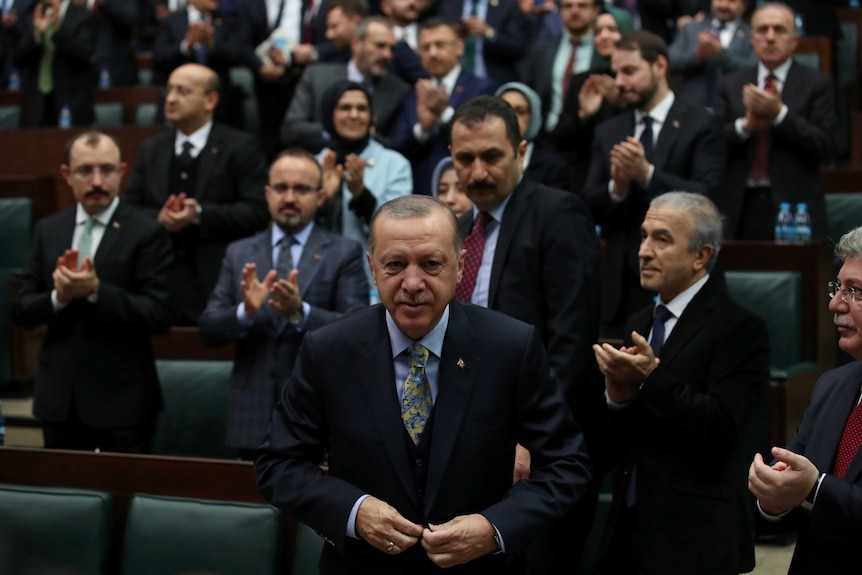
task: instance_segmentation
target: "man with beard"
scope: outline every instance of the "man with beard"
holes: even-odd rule
[[[251,459],[252,452],[263,440],[281,384],[291,372],[304,333],[329,323],[344,313],[368,306],[368,285],[365,277],[361,247],[357,242],[325,231],[313,223],[318,208],[326,198],[322,188],[322,169],[312,155],[300,150],[288,150],[280,154],[271,167],[265,192],[272,221],[270,228],[255,236],[237,241],[228,247],[216,287],[200,320],[200,333],[205,343],[216,346],[236,340],[237,350],[233,372],[226,443],[244,459]]]
[[[61,171],[78,204],[36,223],[33,246],[12,313],[15,322],[29,326],[48,324],[36,378],[33,412],[42,425],[46,448],[142,453],[149,451],[155,415],[162,402],[150,338],[152,334],[166,332],[173,318],[168,287],[168,276],[173,258],[167,231],[117,197],[126,167],[117,144],[110,136],[93,131],[72,138],[67,145]]]
[[[340,79],[346,78],[361,84],[368,85],[372,94],[372,108],[374,112],[375,138],[383,144],[387,145],[395,124],[402,101],[410,89],[409,85],[387,71],[392,61],[395,38],[390,22],[381,16],[371,16],[364,19],[357,27],[351,44],[352,58],[347,64],[318,64],[305,70],[291,102],[282,129],[282,139],[286,145],[298,146],[312,153],[317,153],[325,146],[328,136],[324,131],[321,115],[322,96],[326,90]]]
[[[858,535],[862,526],[862,408],[860,401],[860,384],[862,378],[862,247],[862,227],[858,227],[843,235],[834,252],[843,263],[836,282],[829,282],[829,310],[833,313],[839,336],[839,347],[857,361],[826,372],[813,389],[810,404],[794,437],[786,449],[774,446],[770,455],[775,459],[771,465],[765,463],[761,454],[755,455],[749,474],[749,488],[756,497],[762,516],[780,527],[798,530],[798,537],[789,573],[803,575],[826,573],[847,573],[855,570],[858,553]]]
[[[641,288],[637,257],[640,240],[640,225],[651,199],[669,190],[686,191],[711,195],[719,189],[725,165],[725,143],[719,118],[702,108],[690,105],[676,98],[667,83],[668,48],[661,38],[649,32],[636,31],[621,38],[612,55],[612,65],[621,99],[630,109],[598,126],[595,133],[590,167],[584,192],[586,200],[606,242],[602,255],[602,336],[621,337],[623,324],[636,311],[652,301],[655,293]]]

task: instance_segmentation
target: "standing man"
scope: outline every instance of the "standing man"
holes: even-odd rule
[[[383,303],[306,335],[291,380],[283,389],[266,442],[256,451],[255,469],[260,490],[268,500],[321,533],[326,539],[319,566],[323,575],[348,572],[390,574],[437,572],[437,567],[463,566],[460,573],[523,573],[522,548],[537,531],[564,514],[581,495],[590,475],[581,435],[572,420],[534,327],[494,312],[451,301],[464,266],[464,253],[453,213],[440,201],[426,196],[410,195],[385,203],[372,220],[367,259]],[[515,443],[523,444],[534,453],[531,476],[512,486]],[[328,449],[330,471],[325,475],[317,464]]]
[[[756,64],[756,58],[751,42],[751,27],[741,19],[747,5],[747,0],[712,0],[711,17],[691,21],[679,31],[669,49],[670,59],[670,72],[682,75],[679,96],[693,105],[711,107],[715,106],[720,79],[726,74]]]
[[[217,278],[226,247],[232,241],[249,236],[265,228],[269,219],[263,194],[266,178],[266,168],[257,141],[253,136],[213,122],[213,113],[219,102],[219,80],[211,69],[195,64],[178,67],[170,76],[165,103],[165,115],[175,128],[142,143],[137,156],[133,175],[124,197],[130,203],[142,208],[171,233],[176,259],[170,284],[178,304],[181,324],[195,325]]]
[[[758,61],[757,65],[740,70],[724,78],[720,88],[717,112],[724,119],[729,151],[728,167],[719,205],[728,219],[729,236],[734,239],[774,240],[775,218],[781,202],[807,203],[814,239],[824,239],[827,232],[824,194],[819,167],[831,157],[834,143],[833,134],[837,123],[832,79],[820,72],[794,61],[792,57],[798,42],[793,13],[785,4],[767,3],[758,8],[752,18],[752,41]]]
[[[640,266],[643,287],[658,292],[659,301],[634,314],[627,327],[625,345],[619,350],[608,344],[594,346],[596,359],[605,377],[608,420],[606,453],[616,460],[613,502],[598,572],[616,575],[641,573],[730,575],[754,569],[753,521],[744,481],[746,466],[758,444],[754,429],[765,426],[765,396],[769,375],[769,341],[764,321],[730,300],[719,280],[710,276],[722,241],[722,218],[710,200],[699,194],[672,192],[653,199],[641,227]]]
[[[678,190],[714,195],[719,189],[725,168],[725,144],[719,118],[700,107],[678,100],[667,84],[668,50],[663,40],[653,33],[638,31],[623,36],[612,53],[612,64],[620,99],[629,109],[598,126],[595,132],[591,162],[584,193],[587,201],[607,243],[602,253],[602,334],[606,337],[622,337],[624,324],[634,312],[652,301],[654,294],[642,289],[638,269],[638,247],[640,240],[640,226],[651,199],[664,192]]]
[[[749,489],[757,498],[761,515],[769,522],[780,522],[780,527],[799,530],[789,573],[801,575],[848,572],[856,562],[859,541],[853,536],[862,525],[862,453],[859,448],[862,443],[862,408],[859,401],[862,378],[862,249],[862,227],[858,227],[842,236],[834,252],[843,263],[836,282],[829,282],[829,307],[839,334],[838,346],[856,361],[825,373],[817,383],[801,424],[787,448],[773,447],[771,455],[776,460],[769,466],[760,454],[755,455],[749,473]]]
[[[464,275],[454,298],[495,310],[535,326],[548,353],[550,364],[560,381],[567,402],[579,426],[583,427],[592,454],[596,447],[591,436],[601,406],[601,383],[595,368],[591,347],[598,337],[598,241],[586,207],[577,196],[522,179],[522,163],[528,142],[522,141],[516,112],[504,99],[492,96],[480,96],[460,106],[453,119],[451,152],[460,185],[475,206],[458,221],[467,252]],[[587,537],[598,492],[596,483],[580,505],[546,533],[545,540],[554,542],[531,567],[531,573],[544,566],[577,565],[581,546]],[[516,478],[530,475],[530,454],[519,448]]]
[[[368,290],[360,245],[356,242],[325,231],[313,223],[317,209],[325,199],[322,187],[322,171],[315,158],[303,150],[288,150],[280,154],[272,165],[265,190],[272,226],[258,235],[232,243],[227,250],[218,283],[200,320],[200,335],[208,345],[219,345],[232,341],[237,342],[227,429],[226,445],[237,450],[243,459],[251,459],[253,450],[262,442],[285,376],[291,372],[304,333],[330,323],[342,314],[368,306]]]
[[[438,162],[448,154],[452,118],[459,105],[478,95],[492,93],[496,85],[491,80],[479,78],[465,71],[459,63],[464,47],[455,25],[439,18],[431,18],[419,25],[419,53],[424,68],[432,78],[417,81],[415,88],[404,101],[393,138],[392,147],[404,155],[413,165],[413,190],[419,193],[430,193],[428,183]]]
[[[70,139],[60,171],[77,200],[77,206],[47,217],[36,224],[32,250],[16,301],[12,305],[13,320],[26,326],[48,324],[35,384],[33,415],[42,423],[45,448],[76,449],[145,453],[149,451],[155,416],[162,403],[151,344],[151,335],[167,331],[173,319],[167,282],[173,255],[166,231],[117,197],[125,168],[117,143],[109,136],[92,131]]]

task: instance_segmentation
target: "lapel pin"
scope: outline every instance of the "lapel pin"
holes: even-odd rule
[[[490,0],[489,2],[490,6],[495,7],[497,7],[499,4],[499,0]]]
[[[112,227],[116,229],[120,229],[120,223],[116,221],[115,221],[113,222],[112,223]]]
[[[679,127],[679,122],[676,120],[675,119],[672,123],[673,127],[676,129],[680,128]]]
[[[315,254],[314,257],[315,260],[318,261],[322,259],[322,256],[319,254]]]
[[[375,159],[373,158],[369,158],[367,161],[367,165],[370,167],[374,167],[376,163]]]
[[[462,369],[466,368],[465,367],[465,362],[462,360],[464,359],[459,358],[457,362],[457,366]]]
[[[219,153],[219,151],[218,147],[214,146],[211,149],[211,153],[214,154],[214,155]]]

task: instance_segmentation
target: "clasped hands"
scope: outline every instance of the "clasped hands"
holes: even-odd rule
[[[157,218],[158,222],[164,226],[169,232],[174,233],[178,232],[190,225],[199,223],[198,203],[196,199],[187,197],[183,192],[179,194],[171,194],[167,199],[160,211]]]
[[[756,497],[762,510],[769,515],[779,515],[800,505],[815,486],[820,474],[812,462],[803,456],[783,448],[773,447],[771,452],[776,461],[773,465],[766,464],[759,453],[755,454],[753,461],[750,466],[748,484],[749,489]]]
[[[610,153],[610,164],[611,178],[614,183],[613,193],[620,196],[624,194],[630,184],[635,183],[645,186],[649,177],[651,164],[647,161],[642,143],[633,137],[629,136],[623,141],[613,146]]]
[[[298,270],[292,269],[287,279],[276,279],[277,274],[276,270],[270,270],[261,283],[256,274],[256,263],[247,263],[243,268],[241,286],[246,316],[251,319],[267,302],[281,317],[287,317],[302,307],[302,301],[299,287],[296,281]]]
[[[697,38],[697,44],[695,50],[695,58],[701,62],[713,59],[722,52],[722,46],[720,40],[710,31],[702,31]]]
[[[445,568],[463,564],[497,550],[496,532],[489,520],[480,514],[458,516],[445,523],[426,527],[408,521],[395,508],[383,501],[374,497],[367,497],[360,505],[356,515],[355,526],[356,534],[377,549],[392,555],[402,553],[420,541],[430,560],[440,567]]]
[[[449,97],[444,86],[435,86],[431,80],[425,79],[421,79],[416,82],[415,88],[417,97],[417,116],[421,129],[425,132],[430,132],[433,127],[440,119],[449,105]]]
[[[364,189],[364,171],[366,164],[364,159],[354,154],[349,154],[345,159],[343,164],[336,164],[336,153],[331,149],[324,157],[321,163],[323,174],[323,187],[327,199],[336,194],[342,179],[346,182],[346,186],[354,198],[360,195]]]
[[[74,299],[87,297],[97,291],[99,287],[99,281],[93,260],[89,257],[84,260],[79,268],[77,263],[79,251],[67,249],[62,256],[58,257],[56,267],[52,274],[58,302],[67,303]]]
[[[631,333],[634,346],[629,347],[623,346],[618,350],[608,343],[592,345],[600,369],[605,377],[605,384],[608,398],[615,403],[625,403],[634,399],[637,395],[641,386],[646,379],[660,364],[660,359],[656,358],[647,340],[635,331]]]
[[[781,111],[783,104],[780,93],[775,90],[767,90],[759,88],[752,84],[748,84],[743,87],[743,102],[746,108],[746,113],[743,119],[742,128],[747,132],[769,129],[775,119]]]

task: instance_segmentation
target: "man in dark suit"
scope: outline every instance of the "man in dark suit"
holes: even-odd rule
[[[737,239],[774,240],[775,219],[780,202],[807,203],[814,240],[827,237],[824,193],[820,175],[820,166],[831,158],[836,120],[832,79],[814,69],[795,62],[792,56],[798,41],[793,14],[785,5],[772,3],[758,8],[752,17],[752,41],[758,60],[757,65],[726,76],[720,86],[717,112],[724,119],[729,151],[728,169],[719,204],[728,219],[729,237]]]
[[[532,88],[540,95],[542,109],[545,113],[543,120],[543,131],[550,132],[555,128],[559,120],[565,98],[573,76],[592,70],[604,69],[606,60],[594,48],[594,24],[599,12],[598,0],[560,0],[560,13],[564,27],[562,34],[536,43],[520,64],[522,81]]]
[[[42,422],[45,447],[144,453],[149,450],[155,416],[162,403],[150,339],[151,334],[167,331],[173,317],[167,285],[172,256],[167,232],[117,197],[125,169],[117,143],[110,137],[93,131],[73,138],[67,146],[61,172],[78,202],[76,206],[43,219],[35,226],[33,248],[12,311],[14,320],[21,325],[48,325],[36,378],[33,413]]]
[[[839,347],[854,358],[853,362],[825,373],[816,385],[801,424],[787,448],[773,447],[771,455],[776,459],[771,465],[765,463],[760,454],[755,455],[749,471],[749,488],[757,498],[762,518],[774,527],[799,530],[789,574],[852,573],[858,561],[858,535],[862,520],[862,424],[862,407],[859,402],[862,377],[862,248],[862,228],[858,227],[843,236],[836,246],[836,255],[843,263],[836,283],[829,283],[830,305],[839,334]]]
[[[754,568],[753,521],[744,479],[747,465],[754,451],[759,430],[766,430],[765,394],[769,376],[769,341],[764,321],[731,300],[717,279],[710,276],[722,239],[722,218],[710,200],[699,193],[671,192],[653,199],[643,222],[639,255],[643,287],[658,292],[659,300],[634,315],[628,325],[625,345],[619,350],[608,344],[594,346],[596,358],[605,378],[607,412],[606,453],[616,468],[613,499],[605,541],[601,550],[600,573],[618,575],[640,573],[685,574],[737,574]]]
[[[504,313],[536,327],[549,356],[550,364],[561,383],[566,401],[584,432],[590,449],[596,414],[601,412],[601,384],[594,367],[591,347],[598,337],[598,240],[586,207],[577,196],[522,179],[521,163],[528,144],[521,139],[517,116],[511,106],[500,97],[482,96],[460,106],[453,119],[451,154],[461,187],[475,206],[459,218],[459,228],[466,241],[468,255],[465,273],[454,297]],[[586,539],[598,490],[591,490],[592,502],[585,500],[545,535],[554,542],[534,565],[530,555],[532,573],[544,567],[577,565],[581,546]],[[531,455],[519,447],[517,477],[529,475]]]
[[[266,167],[256,139],[250,135],[213,122],[213,113],[219,101],[219,82],[212,70],[196,64],[188,64],[176,69],[169,78],[164,114],[175,128],[141,143],[133,174],[125,195],[127,201],[143,209],[171,233],[176,257],[171,284],[180,311],[179,322],[188,325],[195,325],[217,278],[225,250],[229,242],[249,236],[264,229],[269,221],[263,191],[266,181]]]
[[[462,34],[465,40],[465,49],[462,64],[466,70],[480,77],[488,77],[498,84],[519,80],[515,65],[526,54],[528,43],[526,34],[527,22],[522,13],[516,0],[442,0],[438,2],[437,15],[446,20],[454,22],[460,22]]]
[[[383,304],[355,314],[306,335],[291,380],[283,389],[267,439],[256,453],[255,469],[259,488],[268,500],[318,531],[327,539],[320,561],[320,573],[429,573],[465,563],[458,573],[524,573],[520,551],[538,530],[563,514],[579,498],[590,475],[582,438],[570,415],[535,328],[498,313],[451,300],[464,266],[464,253],[453,213],[444,204],[428,196],[410,195],[385,203],[373,216],[367,259]],[[531,475],[512,486],[515,443],[524,444],[534,455]],[[329,474],[324,474],[318,465],[326,449],[329,455]]]
[[[24,21],[14,58],[15,64],[23,75],[23,89],[24,97],[20,122],[22,127],[57,126],[64,108],[69,109],[71,125],[82,126],[92,124],[95,119],[92,96],[92,81],[94,76],[93,57],[96,46],[97,24],[92,12],[83,5],[72,2],[63,3],[59,0],[46,0],[36,5],[34,10]]]
[[[98,24],[98,30],[95,56],[97,67],[95,81],[101,82],[101,73],[107,72],[112,86],[134,86],[139,83],[138,68],[135,50],[135,32],[141,19],[139,2],[124,0],[94,0],[94,10]]]
[[[670,72],[681,74],[682,80],[677,93],[683,99],[693,105],[715,107],[719,81],[724,75],[755,64],[756,60],[750,37],[751,27],[741,19],[747,4],[746,0],[712,0],[711,16],[688,23],[677,34],[669,48]]]
[[[449,138],[452,118],[459,105],[478,95],[492,93],[495,87],[491,80],[479,78],[463,70],[459,63],[463,50],[463,43],[454,24],[438,18],[432,18],[419,25],[419,51],[424,67],[433,79],[418,81],[413,92],[407,96],[401,110],[393,137],[392,146],[409,160],[413,167],[413,190],[417,193],[430,194],[428,183],[438,162],[448,154]]]
[[[428,73],[424,68],[417,52],[419,44],[418,39],[419,28],[418,21],[420,15],[418,0],[382,0],[380,6],[381,11],[392,23],[396,41],[393,51],[393,56],[389,71],[412,86],[420,79],[428,78]]]
[[[410,89],[407,84],[387,71],[391,63],[395,39],[391,25],[384,17],[371,16],[360,22],[351,45],[352,59],[346,64],[321,64],[307,68],[303,74],[289,107],[282,129],[282,141],[289,146],[297,146],[316,154],[324,147],[329,134],[325,134],[321,118],[322,94],[339,79],[345,78],[371,86],[372,104],[375,121],[375,138],[386,146],[392,134],[403,99]]]
[[[672,189],[712,195],[719,189],[725,166],[725,144],[718,116],[677,99],[667,84],[668,57],[667,46],[660,38],[649,32],[638,31],[622,37],[612,55],[612,66],[621,101],[631,109],[596,127],[590,168],[584,192],[588,203],[607,243],[602,253],[602,334],[607,337],[621,337],[623,326],[632,313],[653,300],[653,294],[641,288],[637,259],[641,222],[651,199]]]
[[[272,222],[271,228],[255,236],[232,243],[227,250],[218,282],[200,319],[200,334],[207,345],[219,345],[232,341],[237,342],[225,444],[237,450],[243,459],[251,459],[253,450],[262,442],[285,375],[291,373],[303,333],[327,324],[341,315],[367,306],[369,294],[360,245],[356,242],[322,230],[313,223],[317,209],[324,199],[321,183],[322,171],[314,157],[304,151],[290,150],[281,153],[272,165],[266,195]]]

